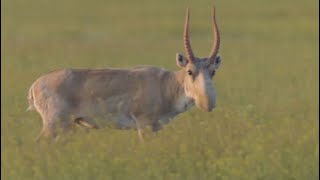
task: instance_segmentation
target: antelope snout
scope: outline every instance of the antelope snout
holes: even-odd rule
[[[207,105],[201,106],[201,108],[203,111],[210,112],[215,108],[215,104],[209,104]]]
[[[212,110],[213,109],[214,109],[216,105],[215,100],[215,98],[206,98],[199,101],[196,101],[197,106],[202,110],[207,112],[211,112]]]

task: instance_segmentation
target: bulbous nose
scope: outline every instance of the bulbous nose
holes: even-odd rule
[[[215,107],[215,98],[205,98],[203,99],[199,102],[198,107],[200,107],[200,109],[204,110],[202,111],[211,112]]]
[[[209,112],[213,111],[212,110],[212,108],[208,107],[204,108],[204,111]]]
[[[215,105],[213,104],[207,104],[209,105],[201,106],[201,108],[202,110],[207,112],[211,112],[215,107]]]
[[[198,107],[204,111],[209,112],[215,107],[215,103],[216,97],[215,90],[213,86],[212,82],[208,75],[208,74],[205,73],[203,72],[198,75],[197,83],[195,87],[196,91],[197,90],[195,94],[196,94],[195,100]]]

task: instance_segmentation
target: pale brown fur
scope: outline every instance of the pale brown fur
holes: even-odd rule
[[[80,118],[88,117],[92,119],[96,117],[109,121],[117,127],[122,128],[137,128],[131,116],[135,116],[140,122],[140,126],[158,126],[159,120],[163,118],[171,118],[184,110],[175,107],[180,96],[185,96],[183,86],[184,71],[172,72],[159,68],[148,66],[142,66],[130,69],[99,69],[91,70],[65,69],[52,72],[41,77],[32,85],[29,91],[29,108],[34,107],[42,117],[44,126],[42,131],[49,136],[56,136],[55,129],[59,123],[63,129],[68,130],[72,123],[78,123]],[[98,127],[91,121],[86,124],[93,124],[92,127]],[[120,124],[123,118],[125,124]]]
[[[37,139],[38,140],[42,135],[54,138],[57,134],[57,128],[61,127],[64,132],[68,132],[76,124],[88,128],[93,128],[97,129],[106,126],[111,126],[122,129],[137,129],[139,134],[140,139],[142,139],[142,129],[150,125],[153,131],[157,131],[161,129],[162,125],[168,123],[173,118],[179,114],[191,108],[194,104],[203,110],[209,112],[215,107],[216,94],[212,82],[212,78],[215,72],[219,68],[221,58],[217,55],[220,41],[218,28],[214,16],[213,21],[215,30],[214,33],[217,39],[214,43],[213,50],[214,50],[208,58],[198,58],[193,55],[188,35],[189,17],[189,11],[187,11],[184,38],[185,46],[187,57],[177,53],[176,62],[181,70],[174,72],[160,68],[149,66],[141,66],[125,69],[65,69],[54,71],[42,76],[35,81],[30,88],[28,96],[29,110],[36,109],[43,121],[43,128]]]

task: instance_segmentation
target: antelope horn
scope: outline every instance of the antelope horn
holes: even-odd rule
[[[191,62],[194,61],[194,56],[192,50],[192,49],[189,38],[189,8],[187,8],[187,12],[186,17],[184,29],[184,45],[186,53],[187,59],[187,60]]]
[[[213,5],[213,23],[212,21],[213,27],[212,25],[214,37],[214,42],[212,50],[209,57],[209,62],[212,63],[215,59],[218,53],[220,45],[220,34],[218,26],[216,20],[215,12],[215,8]]]

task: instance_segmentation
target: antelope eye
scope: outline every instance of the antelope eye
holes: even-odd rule
[[[188,75],[192,75],[192,71],[190,70],[187,71]]]
[[[214,70],[211,74],[211,78],[212,77],[215,75],[215,71]]]

